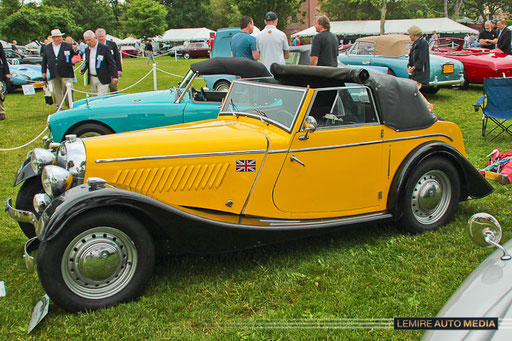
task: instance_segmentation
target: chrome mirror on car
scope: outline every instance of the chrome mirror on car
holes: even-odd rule
[[[305,121],[304,124],[304,129],[306,133],[306,135],[300,136],[299,139],[301,140],[305,140],[309,138],[309,133],[312,132],[316,131],[316,130],[318,126],[317,122],[315,118],[311,116],[308,116]]]
[[[505,249],[499,244],[498,244],[502,236],[502,229],[497,219],[491,215],[486,213],[476,213],[468,220],[467,229],[468,233],[471,239],[476,245],[484,247],[491,247],[493,246],[498,248],[504,253],[500,260],[510,260],[511,256],[507,254]]]

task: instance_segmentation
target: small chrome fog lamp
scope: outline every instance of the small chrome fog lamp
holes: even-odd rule
[[[51,165],[44,167],[41,177],[42,185],[45,191],[49,196],[53,198],[60,195],[70,188],[73,178],[70,172],[58,166]]]
[[[30,163],[33,170],[35,174],[40,174],[42,169],[46,166],[49,165],[53,165],[55,162],[55,156],[51,151],[41,148],[35,148],[32,152],[31,156],[31,160]]]
[[[41,214],[51,202],[51,197],[45,193],[39,193],[34,196],[33,200],[33,204],[35,211],[39,214]]]

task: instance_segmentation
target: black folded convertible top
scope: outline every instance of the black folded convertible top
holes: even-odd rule
[[[266,77],[270,77],[272,76],[264,65],[258,62],[252,61],[246,58],[224,57],[218,57],[192,64],[190,69],[195,72],[199,72],[199,74],[204,75],[226,74],[235,75],[245,78]]]
[[[397,131],[423,129],[427,128],[437,121],[436,116],[429,110],[423,97],[419,91],[414,81],[385,74],[375,73],[369,74],[365,69],[352,69],[329,67],[294,65],[281,65],[273,63],[271,68],[274,78],[284,85],[319,88],[343,86],[347,83],[363,84],[371,88],[376,100],[380,113],[382,121],[385,125]]]

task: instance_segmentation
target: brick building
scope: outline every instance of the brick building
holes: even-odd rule
[[[315,23],[315,18],[320,15],[321,15],[319,1],[317,0],[306,0],[302,5],[301,10],[306,12],[306,16],[299,15],[296,17],[292,17],[290,21],[292,23],[283,31],[289,36],[294,33],[301,31],[314,25]],[[305,23],[300,23],[301,19]]]

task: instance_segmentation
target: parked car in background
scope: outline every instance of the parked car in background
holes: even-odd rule
[[[512,280],[512,261],[509,257],[512,253],[512,239],[506,242],[503,246],[499,245],[502,235],[502,229],[497,219],[486,213],[477,213],[470,218],[467,227],[468,235],[475,244],[482,247],[497,247],[496,251],[490,255],[472,272],[449,299],[436,316],[440,318],[459,318],[463,317],[498,318],[499,322],[497,330],[431,330],[427,331],[422,340],[427,341],[437,341],[442,340],[451,341],[474,340],[509,340],[512,334],[505,321],[509,321],[512,317],[512,311],[510,306],[512,298],[511,286]]]
[[[88,311],[132,300],[142,293],[152,275],[156,254],[207,254],[244,249],[333,231],[360,224],[360,228],[371,222],[394,221],[405,229],[414,232],[433,231],[450,221],[460,201],[487,196],[494,189],[466,159],[462,134],[456,123],[439,120],[429,111],[414,82],[384,74],[369,74],[367,70],[273,64],[273,77],[234,80],[216,119],[126,133],[82,139],[72,136],[50,149],[34,148],[30,158],[32,174],[26,175],[22,166],[16,178],[26,181],[39,181],[45,192],[33,197],[33,208],[39,215],[14,208],[9,198],[5,208],[17,222],[33,222],[37,237],[27,242],[25,260],[32,262],[28,250],[37,247],[37,270],[42,286],[54,303],[71,312]],[[350,161],[371,157],[370,174]],[[317,181],[330,175],[330,182]]]
[[[224,28],[217,31],[212,51],[212,57],[227,57],[231,56],[231,40],[234,35],[240,32],[240,28]],[[303,45],[301,46],[290,46],[290,57],[286,59],[286,64],[306,65],[310,65],[310,57],[311,45]],[[231,83],[236,77],[232,75],[212,75],[203,77],[208,87],[217,91],[227,91]],[[387,73],[389,68],[376,66],[376,67],[371,66],[369,67],[365,67],[368,71],[373,72]],[[359,68],[352,66],[346,65],[339,61],[338,67]]]
[[[168,50],[168,54],[172,57],[176,56],[178,54],[179,56],[179,50],[180,52],[183,48],[183,45],[177,45],[172,47]]]
[[[7,83],[7,90],[10,91],[17,87],[21,87],[22,85],[31,84],[36,88],[42,88],[45,84],[42,76],[41,67],[37,65],[25,64],[20,65],[16,64],[14,65],[9,65],[11,77]]]
[[[209,56],[209,48],[207,43],[203,42],[191,42],[190,44],[184,45],[182,49],[181,50],[177,50],[178,55],[183,57],[184,59],[197,58],[208,58]]]
[[[5,51],[6,57],[10,65],[19,64],[27,64],[40,65],[42,62],[42,57],[40,56],[30,56],[24,55],[18,52],[16,52],[11,49],[5,49]]]
[[[503,77],[512,77],[512,57],[502,52],[498,49],[493,50],[477,48],[462,49],[463,43],[457,38],[446,38],[432,48],[432,54],[460,61],[464,66],[464,77],[465,81],[462,87],[466,87],[471,83],[483,83],[484,78]]]
[[[136,58],[139,52],[134,46],[128,45],[124,45],[120,47],[120,52],[122,56],[122,58]]]
[[[408,55],[412,42],[407,35],[390,34],[388,35],[363,37],[358,39],[347,53],[341,55],[337,58],[345,64],[360,65],[385,66],[389,68],[391,73],[397,77],[408,78],[409,76],[407,69],[408,59]],[[464,84],[464,67],[460,61],[430,54],[430,81],[429,86],[422,87],[422,91],[434,93],[441,87],[460,86]]]

